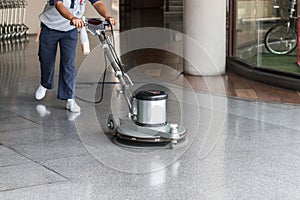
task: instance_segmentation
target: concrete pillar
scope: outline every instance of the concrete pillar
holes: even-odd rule
[[[226,1],[214,0],[184,0],[184,31],[187,36],[192,38],[193,40],[185,41],[184,48],[184,55],[186,59],[194,63],[185,63],[184,71],[188,74],[193,75],[220,75],[225,73],[226,51]]]

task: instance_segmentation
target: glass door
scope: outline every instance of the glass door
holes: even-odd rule
[[[228,4],[229,8],[230,25],[229,26],[229,37],[228,52],[229,56],[237,58],[257,68],[271,70],[269,71],[281,72],[300,75],[300,69],[297,63],[297,42],[298,38],[297,27],[297,4],[299,0],[229,0]]]

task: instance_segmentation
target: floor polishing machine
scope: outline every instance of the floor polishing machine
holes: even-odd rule
[[[114,70],[114,75],[118,80],[121,87],[117,89],[118,93],[123,95],[127,103],[129,109],[129,113],[126,118],[121,119],[114,114],[110,114],[107,121],[107,125],[110,132],[112,134],[118,138],[130,141],[146,143],[169,143],[170,149],[186,136],[187,131],[185,127],[177,123],[169,123],[167,120],[167,104],[168,94],[164,91],[155,89],[136,91],[134,97],[129,89],[133,86],[133,83],[128,75],[124,72],[123,67],[117,55],[111,40],[107,35],[107,29],[112,29],[111,24],[107,21],[103,21],[97,18],[87,18],[84,20],[86,29],[93,35],[98,37],[102,46],[106,58]]]

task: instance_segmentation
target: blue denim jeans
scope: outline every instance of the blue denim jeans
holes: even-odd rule
[[[75,64],[76,48],[78,36],[77,27],[69,31],[65,32],[49,29],[46,25],[42,24],[41,27],[41,32],[39,42],[39,52],[38,52],[41,70],[41,85],[48,89],[54,88],[54,83],[55,65],[57,50],[59,44],[60,54],[59,72],[58,93],[57,98],[64,100],[67,99],[73,99],[74,97],[75,84],[76,72]]]

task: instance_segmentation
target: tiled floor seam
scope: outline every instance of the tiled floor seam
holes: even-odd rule
[[[44,165],[37,161],[36,161],[25,155],[24,155],[21,153],[17,151],[13,148],[8,146],[4,146],[11,150],[15,152],[24,157],[30,161],[52,172],[67,180],[69,180],[68,178],[52,169]],[[23,164],[19,164],[17,165],[28,164],[26,163],[21,163]],[[13,166],[15,166],[14,164]]]
[[[0,190],[0,195],[3,191],[3,193],[13,191],[22,189],[31,188],[35,187],[42,186],[50,185],[59,183],[70,182],[69,180],[67,180],[63,181],[51,182],[42,184],[30,185],[22,187],[15,188],[4,190]]]

